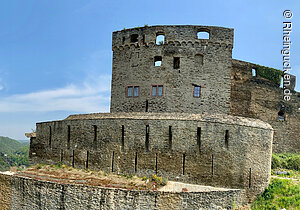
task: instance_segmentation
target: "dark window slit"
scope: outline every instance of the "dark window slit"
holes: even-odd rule
[[[149,151],[149,128],[150,130],[149,125],[146,125],[146,136],[145,145],[146,151]]]
[[[200,154],[201,152],[201,127],[198,127],[197,130],[197,140],[198,150]]]

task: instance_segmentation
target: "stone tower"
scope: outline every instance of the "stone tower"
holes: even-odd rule
[[[174,26],[162,26],[140,27],[114,32],[112,41],[113,55],[112,83],[111,94],[111,112],[174,112],[197,113],[220,113],[229,114],[230,108],[230,77],[232,65],[233,29],[227,28],[207,26],[179,25]],[[202,37],[203,33],[207,37]]]
[[[64,120],[38,123],[36,127],[36,137],[31,138],[29,157],[32,163],[45,163],[54,164],[59,162],[77,168],[88,168],[94,170],[101,170],[106,173],[131,174],[150,177],[154,174],[175,181],[246,190],[242,198],[246,201],[253,200],[256,195],[264,191],[270,180],[273,130],[270,125],[259,120],[230,115],[230,102],[232,63],[233,29],[219,27],[186,25],[184,26],[155,26],[129,29],[113,33],[113,59],[111,101],[111,113],[102,113],[71,115]]]

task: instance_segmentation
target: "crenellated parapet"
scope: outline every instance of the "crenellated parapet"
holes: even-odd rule
[[[183,46],[189,44],[197,46],[198,45],[210,45],[215,44],[219,46],[227,46],[232,48],[233,44],[233,29],[221,27],[210,26],[188,25],[165,25],[160,26],[149,26],[126,29],[121,31],[117,31],[113,32],[113,41],[112,45],[113,49],[122,47],[127,46],[133,46],[137,47],[142,46],[156,46],[156,37],[159,35],[165,35],[165,44],[174,44],[177,46]],[[199,39],[196,34],[200,32],[205,32],[209,34],[209,39]],[[135,39],[132,37],[135,36]]]

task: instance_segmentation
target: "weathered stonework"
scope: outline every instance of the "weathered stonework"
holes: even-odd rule
[[[254,77],[252,75],[252,68],[256,68],[256,65],[251,63],[235,60],[233,60],[233,65],[231,76],[232,81],[231,86],[231,109],[230,114],[235,115],[260,119],[270,124],[274,129],[273,152],[279,153],[292,152],[300,152],[300,134],[299,130],[300,126],[300,93],[293,90],[290,92],[292,93],[290,101],[283,101],[283,89],[269,80],[262,78],[258,76]],[[282,110],[285,118],[283,122],[278,120],[278,113]],[[292,86],[294,87],[295,82]]]
[[[98,209],[111,210],[147,209],[163,210],[174,209],[230,209],[235,205],[241,204],[241,190],[227,189],[205,192],[178,192],[142,191],[118,189],[68,184],[63,184],[47,181],[31,179],[14,175],[6,175],[0,173],[0,186],[5,186],[5,188],[0,188],[0,198],[6,198],[6,200],[0,199],[0,208],[9,210],[22,209],[26,210],[45,209]],[[12,193],[7,194],[8,191]]]
[[[129,29],[124,31],[117,31],[113,33],[113,62],[112,77],[111,100],[111,112],[145,112],[148,102],[148,112],[154,112],[217,113],[224,113],[229,114],[230,108],[230,77],[232,56],[233,36],[233,29],[219,27],[203,26],[194,26],[186,25],[184,26],[155,26]],[[140,92],[139,97],[130,98],[126,97],[126,87],[133,85],[140,86]],[[164,85],[164,93],[162,97],[153,97],[151,94],[151,85]],[[201,39],[197,39],[197,31],[208,31],[210,34],[210,40]],[[165,34],[165,43],[162,45],[155,45],[156,35],[161,33]],[[201,97],[197,98],[193,97],[193,85],[201,86]],[[154,56],[162,56],[162,66],[154,66]],[[174,56],[180,58],[180,67],[174,70],[173,63]],[[196,55],[203,55],[203,65],[197,65],[195,58]],[[130,36],[134,34],[138,34],[138,42],[131,43]]]
[[[31,136],[30,159],[32,163],[62,163],[76,167],[102,170],[108,172],[136,174],[141,176],[157,174],[171,180],[231,188],[243,189],[242,200],[248,202],[252,200],[267,187],[270,179],[273,129],[267,122],[275,127],[275,151],[280,151],[283,147],[282,138],[287,130],[290,146],[285,146],[284,151],[300,151],[297,143],[299,136],[294,129],[299,125],[299,116],[295,112],[295,107],[299,106],[296,98],[289,106],[293,111],[287,112],[288,120],[280,124],[271,117],[280,104],[279,88],[270,81],[260,78],[251,78],[251,65],[240,61],[232,60],[233,29],[218,27],[185,25],[187,26],[156,26],[136,28],[113,32],[113,62],[110,113],[79,115],[72,115],[60,121],[37,123],[36,136]],[[152,96],[152,85],[163,86],[162,96]],[[209,32],[209,39],[198,39],[196,34],[201,31]],[[164,44],[155,44],[156,35],[165,34]],[[139,86],[136,95],[130,95],[128,88]],[[155,66],[154,61],[162,59],[162,66]],[[200,88],[199,98],[195,93],[195,86]],[[175,196],[174,203],[181,199]],[[246,118],[245,117],[258,118],[262,120]],[[272,94],[266,97],[265,92]],[[285,122],[286,126],[281,127]]]
[[[106,172],[110,172],[130,174],[136,174],[141,176],[157,174],[171,180],[233,188],[246,189],[247,200],[252,200],[255,196],[263,191],[270,179],[270,162],[273,130],[269,125],[257,120],[225,115],[208,115],[176,113],[107,113],[105,114],[75,115],[69,117],[65,120],[37,124],[37,138],[31,141],[30,150],[30,158],[33,163],[47,163],[51,164],[60,162],[80,168],[100,169]]]

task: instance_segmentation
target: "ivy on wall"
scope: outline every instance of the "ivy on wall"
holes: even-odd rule
[[[283,71],[276,69],[263,66],[257,65],[255,67],[257,75],[258,75],[275,83],[279,85],[280,85],[281,81],[281,77],[283,76]]]

